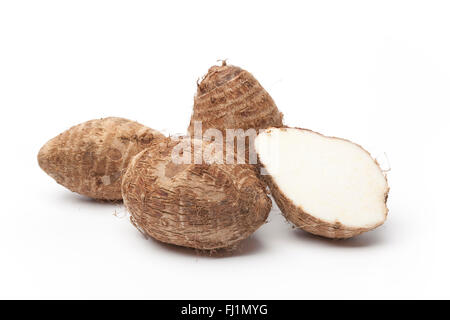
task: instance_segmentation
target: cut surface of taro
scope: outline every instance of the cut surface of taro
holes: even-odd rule
[[[255,147],[262,167],[264,180],[268,183],[276,202],[287,219],[298,227],[315,234],[331,238],[348,238],[372,229],[384,223],[388,210],[386,204],[389,189],[385,175],[370,154],[358,145],[347,140],[333,137],[328,137],[309,130],[292,128],[270,128],[259,134],[255,141]]]

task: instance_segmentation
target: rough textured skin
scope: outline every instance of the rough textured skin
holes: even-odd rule
[[[160,133],[136,122],[121,118],[110,117],[102,119],[88,121],[73,127],[47,142],[39,151],[38,160],[40,167],[60,184],[73,191],[92,198],[108,200],[122,200],[121,189],[121,178],[132,157],[144,149],[152,145],[157,139],[165,137]]]
[[[338,222],[338,223],[333,224],[314,217],[306,212],[299,206],[297,206],[287,197],[283,193],[270,175],[262,175],[261,177],[269,187],[271,194],[280,210],[287,220],[293,224],[294,226],[302,229],[310,233],[328,238],[337,239],[345,239],[353,237],[365,232],[372,230],[384,223],[384,221],[377,225],[367,228],[355,228],[346,226]],[[360,147],[363,151],[368,152],[359,145],[348,140],[335,137],[331,137],[329,138],[344,140],[352,143]],[[389,190],[389,187],[385,194],[385,203],[387,202]],[[264,169],[264,166],[259,160],[259,166]],[[385,217],[387,217],[388,209],[386,205],[386,210]],[[309,129],[300,129],[304,131]],[[374,161],[379,166],[375,159]]]
[[[140,231],[162,242],[205,250],[224,248],[231,248],[250,235],[265,222],[271,207],[271,201],[266,192],[265,186],[259,179],[251,165],[203,164],[173,164],[171,157],[172,149],[178,142],[168,139],[138,154],[132,161],[123,179],[122,188],[124,203],[131,215],[131,221]]]
[[[279,127],[283,125],[282,122],[283,115],[279,111],[273,100],[263,87],[259,83],[250,73],[235,66],[229,66],[224,62],[222,66],[212,66],[201,82],[198,86],[197,94],[194,100],[194,107],[188,131],[191,136],[194,132],[194,121],[201,121],[203,132],[209,128],[213,128],[225,131],[225,129],[241,129],[246,130],[250,128],[259,129],[271,127]]]

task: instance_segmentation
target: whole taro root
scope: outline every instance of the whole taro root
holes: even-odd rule
[[[265,222],[271,208],[271,201],[267,194],[265,186],[258,178],[252,166],[247,164],[224,164],[207,162],[198,164],[192,163],[177,163],[173,161],[172,152],[179,142],[167,139],[138,154],[132,161],[123,179],[122,191],[124,203],[131,215],[131,221],[140,231],[162,242],[204,250],[211,250],[223,248],[235,248],[238,243],[249,236]],[[193,140],[191,145],[198,150],[191,153],[201,152],[202,140]]]
[[[212,66],[202,80],[198,85],[197,93],[194,99],[194,106],[188,131],[190,135],[194,135],[194,124],[196,121],[201,122],[203,131],[212,128],[220,130],[224,133],[226,129],[241,129],[246,130],[252,128],[256,130],[272,127],[279,127],[283,126],[282,119],[283,115],[278,109],[275,103],[269,94],[251,74],[245,70],[235,66],[228,65],[224,61],[221,66]]]
[[[38,162],[41,168],[57,182],[72,191],[95,199],[114,200],[122,200],[121,189],[122,176],[133,156],[153,144],[160,138],[165,137],[160,133],[136,122],[121,118],[110,117],[106,118],[88,121],[77,125],[64,132],[47,142],[40,150],[38,156]]]

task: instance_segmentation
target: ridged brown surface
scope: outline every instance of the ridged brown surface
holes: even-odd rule
[[[59,183],[72,191],[92,198],[110,200],[121,200],[121,179],[132,157],[155,142],[155,139],[164,137],[161,133],[133,121],[121,118],[111,117],[88,121],[75,126],[66,131],[47,142],[40,150],[38,156],[38,163],[42,169]]]
[[[377,225],[372,226],[369,228],[355,228],[344,225],[338,222],[333,224],[323,220],[319,219],[304,211],[302,207],[295,205],[280,189],[271,175],[267,174],[260,177],[266,182],[277,205],[285,218],[295,226],[310,233],[328,238],[337,239],[345,239],[353,237],[365,232],[372,230],[384,223],[384,221]],[[370,155],[368,152],[359,145],[348,140],[335,137],[326,137],[329,138],[343,140],[354,144]],[[385,205],[388,198],[389,186],[385,194]],[[306,129],[295,128],[297,129],[310,131],[320,135],[322,134]],[[388,209],[386,205],[385,217],[387,217]],[[261,169],[265,166],[259,161]],[[374,160],[378,167],[379,167],[378,163]]]
[[[142,232],[162,242],[205,250],[234,247],[238,243],[249,236],[266,221],[272,203],[266,192],[265,186],[258,178],[251,165],[202,164],[174,164],[171,158],[172,149],[178,142],[167,139],[157,145],[145,150],[136,156],[132,161],[123,179],[122,190],[125,205],[131,214],[131,221]]]
[[[279,111],[273,100],[267,92],[250,73],[236,66],[226,65],[225,63],[221,66],[215,66],[211,67],[203,79],[198,85],[197,95],[194,99],[194,106],[188,131],[190,135],[194,135],[194,121],[201,121],[203,131],[210,128],[218,129],[224,132],[227,129],[241,129],[246,130],[250,128],[259,129],[271,127],[279,127],[283,125],[282,122],[283,115]]]

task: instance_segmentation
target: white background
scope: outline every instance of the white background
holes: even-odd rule
[[[277,298],[449,298],[450,159],[448,150],[450,97],[450,3],[446,1],[167,1],[156,3],[143,1],[23,1],[0,1],[0,87],[1,131],[0,298]],[[388,220],[382,227],[348,241],[330,241],[291,229],[274,205],[268,222],[244,243],[240,252],[228,257],[200,256],[193,250],[174,247],[147,240],[131,225],[122,205],[99,203],[70,192],[58,185],[38,167],[36,158],[39,148],[49,139],[75,124],[99,117],[120,116],[135,120],[166,133],[184,133],[189,122],[197,81],[217,59],[225,59],[250,71],[270,93],[285,116],[285,124],[308,128],[327,134],[350,139],[364,146],[377,158],[386,153],[392,169],[388,177],[391,188]]]

